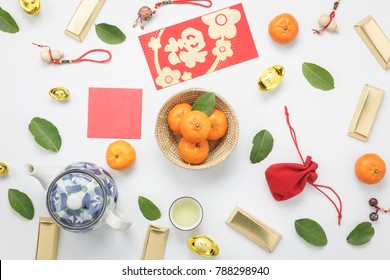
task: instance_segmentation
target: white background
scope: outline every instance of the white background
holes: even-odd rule
[[[81,160],[94,162],[108,169],[118,184],[119,194],[118,208],[133,220],[133,224],[127,232],[118,232],[107,227],[87,234],[77,234],[61,231],[59,244],[58,259],[108,259],[117,260],[140,259],[147,227],[150,223],[140,213],[137,203],[138,195],[149,197],[161,210],[163,216],[152,224],[171,228],[164,259],[202,259],[187,248],[186,241],[191,235],[204,234],[215,240],[220,248],[219,260],[265,259],[269,260],[314,259],[389,259],[390,214],[382,214],[374,225],[376,233],[369,243],[361,247],[353,247],[345,241],[346,237],[357,224],[368,220],[368,214],[372,211],[367,202],[370,197],[377,197],[381,206],[390,208],[389,174],[381,183],[371,186],[360,183],[354,174],[353,166],[356,159],[366,153],[378,153],[390,164],[388,121],[390,116],[389,101],[386,95],[390,89],[389,72],[382,69],[352,27],[367,15],[373,15],[386,34],[390,34],[389,4],[387,0],[369,1],[341,1],[335,19],[341,31],[337,34],[326,32],[321,36],[312,35],[311,28],[317,28],[318,16],[331,12],[333,1],[306,0],[242,1],[259,55],[258,58],[162,90],[156,91],[138,40],[139,35],[196,17],[241,2],[216,0],[210,9],[184,5],[163,6],[143,30],[131,28],[139,7],[145,5],[153,6],[155,1],[145,0],[129,1],[107,0],[94,23],[107,23],[117,25],[128,37],[123,44],[112,46],[99,41],[92,26],[83,44],[76,41],[63,32],[79,1],[43,1],[40,13],[36,16],[29,16],[22,11],[17,1],[0,1],[0,6],[9,12],[19,24],[20,32],[16,34],[0,33],[1,50],[0,55],[0,160],[8,164],[11,172],[0,180],[0,259],[35,259],[35,254],[39,217],[49,215],[45,205],[45,193],[38,181],[24,173],[23,165],[30,162],[43,166],[66,164]],[[234,108],[240,122],[240,135],[237,147],[228,159],[218,166],[202,171],[189,171],[172,164],[159,149],[154,136],[154,127],[157,114],[164,101],[177,92],[192,87],[204,87],[221,94]],[[129,171],[111,171],[104,160],[107,145],[117,139],[87,139],[88,87],[143,88],[142,138],[128,140],[137,150],[137,161]],[[327,199],[309,185],[299,196],[284,202],[277,202],[271,197],[263,172],[271,163],[300,161],[291,139],[285,120],[283,105],[288,105],[292,124],[295,128],[303,156],[310,155],[319,165],[317,183],[332,186],[343,200],[343,220],[339,227],[335,209]],[[282,239],[272,254],[268,253],[226,225],[225,221],[235,206],[239,206],[281,233]],[[347,131],[359,97],[365,83],[384,89],[386,93],[368,142],[363,142],[347,136]],[[201,202],[205,212],[203,223],[193,232],[181,232],[169,224],[168,211],[171,202],[183,195],[193,196]],[[104,65],[89,63],[66,65],[47,65],[40,61],[40,49],[32,45],[32,41],[65,51],[65,58],[73,59],[91,48],[108,48],[113,54],[112,61]],[[63,140],[63,146],[58,154],[45,150],[36,144],[27,128],[30,121],[35,115],[45,118],[57,125]],[[300,25],[300,32],[294,43],[286,46],[277,45],[269,38],[267,27],[270,19],[283,12],[289,12],[296,17]],[[294,221],[301,218],[311,218],[321,224],[328,236],[328,246],[321,248],[310,246],[298,237],[294,228]],[[327,93],[311,87],[301,73],[302,62],[312,62],[327,68],[335,79],[335,89]],[[262,129],[268,129],[275,138],[274,149],[265,161],[254,165],[249,162],[253,136]],[[278,90],[265,94],[257,90],[257,78],[264,69],[275,64],[284,65],[287,74]],[[7,194],[9,188],[16,188],[28,194],[35,205],[35,218],[31,221],[25,220],[13,211],[8,203]],[[71,99],[66,103],[57,102],[49,97],[48,92],[54,86],[66,86],[71,92]]]

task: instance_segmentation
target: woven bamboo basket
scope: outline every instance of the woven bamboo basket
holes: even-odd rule
[[[228,128],[226,134],[221,139],[213,141],[209,141],[209,154],[207,158],[203,163],[195,165],[189,164],[183,161],[180,156],[178,150],[178,143],[181,137],[178,135],[172,132],[168,125],[167,119],[169,111],[177,104],[186,102],[192,105],[200,96],[207,92],[212,92],[212,91],[200,88],[190,88],[174,95],[165,102],[161,108],[158,114],[155,126],[155,135],[158,145],[165,156],[172,162],[178,166],[186,169],[195,170],[206,169],[214,166],[226,160],[235,148],[238,142],[239,130],[239,123],[232,107],[219,95],[213,92],[215,95],[216,103],[215,108],[219,109],[226,115],[228,122]]]

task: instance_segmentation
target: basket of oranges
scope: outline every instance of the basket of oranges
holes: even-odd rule
[[[157,142],[161,150],[170,161],[179,166],[188,169],[205,169],[216,165],[222,162],[229,156],[236,146],[238,141],[239,127],[237,118],[231,106],[219,95],[206,89],[196,88],[190,88],[174,95],[165,102],[159,111],[155,127],[155,134]]]

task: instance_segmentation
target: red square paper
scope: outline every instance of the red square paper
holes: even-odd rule
[[[89,88],[88,115],[88,131],[87,136],[90,138],[117,138],[140,139],[141,135],[142,98],[142,89],[103,88]]]
[[[153,79],[157,90],[175,84],[209,73],[258,57],[258,55],[246,17],[242,4],[237,4],[218,11],[158,30],[139,36],[139,39]]]

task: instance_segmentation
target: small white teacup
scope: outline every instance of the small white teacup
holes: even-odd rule
[[[191,197],[186,196],[176,199],[171,205],[169,211],[169,217],[172,224],[178,229],[186,231],[194,229],[200,224],[203,218],[203,210],[201,204],[195,199]]]

